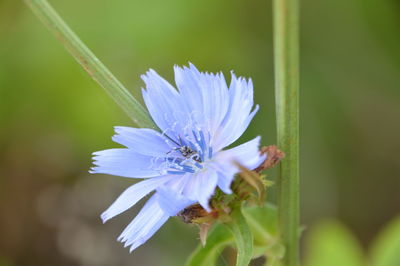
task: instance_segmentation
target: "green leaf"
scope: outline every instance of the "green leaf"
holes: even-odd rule
[[[305,266],[365,266],[365,264],[362,249],[359,243],[350,231],[340,223],[337,221],[334,220],[330,221],[325,221],[318,224],[309,232],[306,243],[306,247]]]
[[[371,261],[373,266],[400,266],[400,217],[398,217],[384,228],[373,243],[370,252]]]
[[[233,244],[234,240],[233,236],[230,232],[224,225],[218,224],[212,229],[207,238],[206,244],[203,248],[200,244],[189,258],[185,266],[211,266],[215,265],[219,254],[227,245]]]
[[[254,242],[253,259],[263,256],[267,256],[269,262],[274,261],[276,262],[273,264],[267,264],[270,265],[277,265],[277,261],[283,258],[285,251],[285,249],[283,245],[279,243],[278,232],[278,225],[277,227],[278,219],[278,215],[276,206],[266,203],[262,206],[254,206],[243,208],[243,213],[249,225],[254,237]]]
[[[241,208],[235,208],[231,214],[232,219],[233,220],[225,224],[230,230],[234,237],[237,249],[237,255],[236,266],[248,266],[252,258],[253,254],[253,236],[250,228],[245,218],[242,213]]]
[[[260,246],[269,246],[276,243],[277,239],[277,209],[274,205],[266,203],[262,206],[255,206],[247,207],[243,208],[243,213],[246,218],[247,222],[250,227],[254,237],[254,244]]]

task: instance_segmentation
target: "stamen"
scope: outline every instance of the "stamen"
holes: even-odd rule
[[[207,149],[205,139],[203,131],[200,131],[201,140],[200,141],[201,143],[200,144],[202,148],[201,160],[204,161],[205,159],[204,160],[204,155],[206,151],[206,147]]]
[[[185,165],[183,166],[183,170],[190,173],[194,173],[195,171],[192,167]]]
[[[177,171],[167,171],[168,174],[177,175],[183,175],[187,172]]]
[[[193,129],[192,131],[193,135],[196,141],[195,146],[196,144],[197,148],[196,150],[197,150],[201,158],[201,161],[204,161],[204,148],[203,150],[204,145],[203,144],[205,144],[203,140],[203,143],[201,137],[197,135],[197,134]],[[201,130],[200,132],[202,132]],[[201,146],[203,145],[203,147]],[[204,135],[203,136],[204,138]]]
[[[184,167],[183,167],[179,165],[171,165],[170,168],[178,170],[185,170]]]
[[[180,158],[176,157],[170,157],[166,158],[167,161],[173,164],[180,164],[184,161]]]
[[[200,145],[201,145],[203,152],[206,148],[205,137],[203,131],[201,131],[199,132],[201,137],[200,141]]]

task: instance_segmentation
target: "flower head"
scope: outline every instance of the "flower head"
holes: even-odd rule
[[[230,149],[222,150],[241,136],[258,110],[258,105],[253,109],[253,83],[233,74],[230,85],[228,86],[222,73],[214,74],[199,72],[193,64],[188,67],[175,67],[175,79],[177,90],[153,70],[148,71],[142,78],[147,86],[142,92],[145,103],[152,118],[161,131],[142,128],[116,127],[113,140],[127,148],[110,149],[94,153],[94,166],[90,172],[108,174],[132,178],[143,178],[144,180],[129,187],[119,197],[101,216],[103,223],[128,209],[149,193],[156,191],[138,214],[122,233],[118,240],[131,247],[131,251],[145,242],[172,216],[176,215],[187,206],[198,202],[205,210],[210,211],[209,201],[218,186],[224,193],[232,193],[230,186],[235,175],[239,171],[236,162],[252,170],[266,158],[258,152],[260,137]]]

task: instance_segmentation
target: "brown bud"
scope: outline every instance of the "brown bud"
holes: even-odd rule
[[[194,220],[205,217],[211,215],[199,204],[194,204],[182,210],[177,216],[181,217],[184,222],[187,223],[192,223]]]
[[[258,167],[253,171],[259,172],[271,168],[275,166],[285,157],[285,153],[283,151],[279,150],[277,146],[273,145],[269,146],[265,146],[261,148],[261,154],[267,154],[267,159]]]

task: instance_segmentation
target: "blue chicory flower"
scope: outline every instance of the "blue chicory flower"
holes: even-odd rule
[[[112,140],[127,147],[94,152],[94,166],[90,173],[102,173],[132,178],[143,178],[144,180],[129,187],[119,197],[101,216],[104,222],[127,210],[152,191],[156,191],[133,220],[117,239],[133,250],[145,242],[172,216],[176,215],[191,204],[198,203],[206,210],[210,211],[209,201],[217,186],[225,193],[232,193],[230,186],[235,174],[238,174],[237,162],[250,169],[257,167],[266,158],[259,153],[260,136],[231,149],[223,150],[239,138],[246,129],[259,108],[257,105],[253,111],[253,86],[252,81],[233,75],[229,88],[222,73],[214,74],[199,72],[193,64],[182,68],[175,66],[175,81],[179,90],[177,90],[153,70],[149,70],[142,78],[147,86],[142,92],[145,103],[152,118],[162,132],[144,128],[115,127],[116,134]]]

